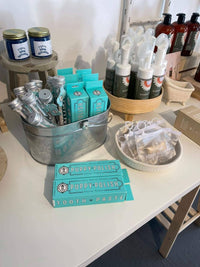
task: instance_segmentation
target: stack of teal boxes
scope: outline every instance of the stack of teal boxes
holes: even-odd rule
[[[103,88],[103,81],[99,79],[98,73],[92,73],[92,69],[78,69],[74,75],[72,68],[67,68],[65,69],[61,69],[57,70],[57,74],[65,77],[66,102],[67,104],[67,123],[72,123],[93,116],[100,114],[107,110],[108,102],[108,97]]]
[[[120,202],[129,200],[133,200],[133,197],[130,185],[128,174],[126,169],[121,169],[120,162],[117,160],[106,160],[102,161],[78,162],[74,163],[58,164],[55,165],[55,178],[53,182],[53,187],[52,202],[54,207],[62,207],[75,206],[97,204],[117,202]]]

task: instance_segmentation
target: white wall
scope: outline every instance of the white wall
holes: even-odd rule
[[[4,29],[13,28],[18,28],[26,30],[30,27],[37,26],[41,26],[49,28],[51,35],[53,49],[57,51],[59,58],[59,63],[58,67],[85,67],[92,66],[94,72],[99,72],[101,77],[104,76],[105,68],[105,58],[104,43],[107,37],[111,34],[117,36],[119,29],[119,21],[121,6],[121,0],[99,0],[97,1],[91,0],[10,0],[0,0],[0,16],[1,36]]]
[[[105,72],[105,62],[106,64],[104,45],[106,40],[109,35],[114,35],[116,38],[120,31],[120,17],[123,0],[17,0],[0,0],[0,23],[1,29],[0,36],[2,35],[2,31],[9,28],[20,28],[26,30],[30,27],[37,26],[43,26],[50,29],[53,47],[57,51],[59,58],[59,63],[58,67],[92,67],[94,72],[99,72],[102,78]],[[131,13],[132,16],[131,21],[136,20],[149,20],[160,15],[160,9],[162,4],[162,0],[133,0],[133,5]],[[181,12],[185,12],[188,20],[193,12],[200,12],[200,0],[172,0],[170,12],[173,14],[173,20],[176,20],[176,13]]]

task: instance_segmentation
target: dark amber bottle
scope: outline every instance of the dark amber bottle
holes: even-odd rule
[[[169,47],[167,53],[169,53],[171,45],[173,41],[174,35],[175,30],[174,27],[171,23],[171,19],[172,15],[167,13],[162,14],[164,15],[164,21],[156,26],[155,33],[155,37],[157,37],[162,33],[163,33],[167,34],[170,41],[169,43]]]
[[[200,82],[200,62],[199,65],[195,74],[194,79],[195,80],[198,82]]]
[[[200,29],[200,25],[197,20],[198,20],[199,14],[200,13],[193,13],[191,17],[191,20],[186,22],[186,23],[188,27],[188,31],[181,55],[184,56],[191,56],[193,52]]]
[[[182,51],[185,41],[188,29],[188,26],[184,23],[185,21],[185,15],[184,13],[181,13],[177,14],[178,18],[176,22],[172,23],[173,27],[174,25],[175,31],[173,41],[171,46],[170,53],[181,51]]]

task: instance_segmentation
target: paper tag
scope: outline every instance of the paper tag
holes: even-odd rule
[[[28,43],[26,40],[25,42],[16,44],[12,44],[13,54],[14,52],[14,58],[17,59],[22,59],[26,58],[30,56],[28,45]]]
[[[52,51],[51,40],[47,40],[49,41],[35,41],[33,42],[34,44],[35,55],[38,56],[42,57],[43,56],[48,56],[52,54]]]

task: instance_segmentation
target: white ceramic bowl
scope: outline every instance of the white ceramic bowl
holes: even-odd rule
[[[176,152],[176,156],[171,159],[168,163],[160,165],[153,165],[144,163],[136,160],[125,154],[121,148],[119,143],[118,142],[118,136],[120,132],[120,128],[115,135],[115,141],[117,153],[124,163],[133,168],[139,170],[149,172],[161,172],[169,170],[169,168],[175,167],[177,163],[180,159],[182,155],[182,147],[180,141],[178,141],[175,148]],[[123,128],[125,127],[124,125]]]

